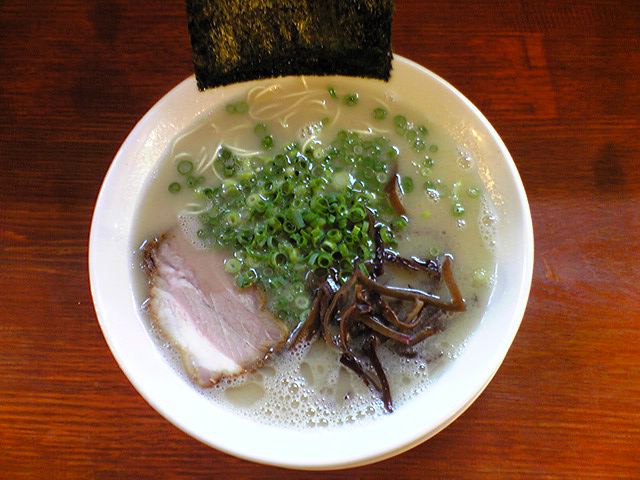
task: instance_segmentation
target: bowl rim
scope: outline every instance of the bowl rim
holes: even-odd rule
[[[435,82],[455,96],[485,128],[496,145],[508,169],[520,202],[520,212],[522,219],[523,248],[522,271],[519,281],[518,296],[509,331],[504,334],[496,354],[492,359],[492,370],[474,387],[474,393],[449,411],[446,419],[421,435],[395,443],[389,448],[373,449],[367,454],[362,454],[353,458],[343,457],[313,462],[271,457],[235,448],[204,435],[201,430],[193,425],[186,425],[157,397],[157,393],[131,369],[126,356],[121,349],[122,345],[115,339],[105,312],[105,300],[101,292],[100,272],[97,266],[99,225],[103,212],[107,207],[108,188],[130,149],[135,148],[136,134],[157,115],[177,92],[189,85],[196,86],[193,74],[178,84],[153,105],[137,123],[118,150],[104,178],[96,202],[90,229],[88,255],[90,286],[97,319],[106,341],[116,361],[129,381],[143,398],[168,421],[189,435],[216,449],[240,458],[255,462],[288,468],[311,470],[324,470],[356,467],[386,459],[410,449],[435,435],[453,422],[476,400],[493,378],[502,363],[522,321],[529,296],[533,272],[534,244],[532,220],[527,196],[515,163],[498,133],[478,108],[453,86],[427,68],[399,55],[394,55],[394,67],[402,65]]]

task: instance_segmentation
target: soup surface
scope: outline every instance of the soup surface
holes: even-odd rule
[[[388,378],[396,409],[423,389],[454,359],[481,318],[490,296],[495,273],[494,254],[496,217],[470,153],[463,150],[445,130],[429,121],[429,112],[416,112],[400,92],[392,92],[381,82],[360,82],[356,79],[286,78],[249,86],[243,96],[232,99],[204,115],[175,140],[149,179],[137,210],[136,228],[131,238],[138,299],[142,305],[148,294],[147,280],[140,267],[139,245],[166,232],[179,222],[195,244],[208,248],[220,248],[220,237],[232,216],[219,210],[220,198],[245,171],[249,175],[276,161],[276,155],[292,151],[292,146],[318,164],[324,163],[324,170],[311,170],[311,176],[326,178],[332,192],[353,191],[375,196],[388,244],[403,257],[440,258],[445,252],[454,258],[453,272],[466,304],[466,311],[447,315],[443,331],[417,344],[414,358],[403,357],[382,344],[377,351]],[[376,417],[385,413],[383,404],[354,373],[339,363],[340,354],[320,341],[310,341],[274,355],[260,370],[232,379],[225,379],[202,394],[260,422],[304,428],[311,426],[337,426]],[[250,273],[258,271],[258,278],[247,278],[247,258],[229,248],[228,273],[235,276],[238,284],[255,282],[267,292],[269,309],[292,327],[308,313],[310,300],[302,287],[272,285],[278,267],[266,269],[254,263]],[[393,211],[382,191],[397,170],[405,215]],[[187,382],[177,355],[150,319],[146,319],[158,346]],[[385,277],[396,286],[421,286],[420,274],[388,268]],[[354,266],[353,255],[340,264],[340,255],[333,252],[332,260],[345,270],[343,280]],[[318,257],[308,261],[317,268]]]

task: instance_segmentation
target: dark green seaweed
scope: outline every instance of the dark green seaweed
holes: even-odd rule
[[[196,79],[200,90],[241,81],[290,75],[340,75],[375,78],[388,81],[391,68],[391,27],[393,8],[393,0],[186,0],[186,5]]]

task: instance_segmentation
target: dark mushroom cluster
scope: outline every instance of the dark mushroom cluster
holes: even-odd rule
[[[440,330],[437,321],[447,312],[465,311],[465,303],[454,279],[452,270],[453,258],[449,255],[442,256],[442,261],[403,257],[383,246],[377,226],[372,231],[376,246],[374,259],[357,267],[351,277],[340,286],[335,271],[330,269],[322,282],[315,289],[314,298],[309,315],[290,335],[288,343],[289,349],[301,341],[308,341],[319,334],[327,344],[339,350],[341,363],[352,370],[371,388],[379,393],[388,412],[394,410],[388,381],[376,351],[378,345],[383,341],[400,355],[411,356],[416,354],[412,347]],[[438,295],[414,288],[394,286],[382,283],[378,277],[383,276],[386,263],[405,269],[423,273],[436,282],[444,281],[450,295],[450,300],[444,300]]]

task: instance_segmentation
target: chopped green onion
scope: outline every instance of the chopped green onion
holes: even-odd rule
[[[308,265],[313,267],[316,265],[317,259],[318,258],[320,254],[317,252],[313,252],[315,253],[310,254],[308,260]]]
[[[416,139],[413,144],[413,148],[415,152],[420,153],[426,150],[426,143],[421,139]]]
[[[238,273],[241,269],[242,265],[240,261],[234,258],[230,258],[232,259],[227,259],[224,264],[225,271],[232,274]]]
[[[339,172],[334,175],[334,176],[332,180],[332,184],[337,190],[341,190],[345,188],[349,185],[349,174],[346,172]]]
[[[261,199],[259,195],[254,193],[249,195],[246,200],[246,205],[251,208],[255,208],[255,207]]]
[[[465,211],[465,210],[462,204],[458,203],[455,203],[452,208],[452,212],[454,216],[460,217],[464,215]]]
[[[296,248],[292,248],[288,253],[288,259],[291,263],[295,264],[299,261],[300,257],[300,253],[299,252]]]
[[[259,275],[252,269],[240,274],[236,278],[236,285],[241,288],[245,288],[254,284],[257,280]]]
[[[358,93],[353,92],[348,94],[344,96],[343,101],[344,104],[348,106],[354,106],[358,104],[359,98]]]
[[[291,220],[298,229],[301,229],[305,227],[305,223],[302,214],[299,209],[292,212]]]
[[[393,239],[393,235],[391,231],[388,227],[385,227],[380,230],[380,235],[383,242],[388,243]]]
[[[226,220],[229,225],[233,226],[237,225],[240,221],[240,216],[237,212],[233,211],[226,216]]]
[[[396,127],[403,130],[407,127],[407,120],[405,116],[401,115],[396,115],[393,120]]]
[[[332,251],[336,250],[337,247],[335,243],[329,240],[325,240],[322,244],[321,246],[321,250],[327,253],[331,253]]]
[[[205,181],[205,177],[204,176],[200,176],[196,177],[189,175],[191,176],[187,176],[186,183],[189,188],[194,188],[201,184]]]
[[[248,104],[244,101],[242,100],[235,103],[230,103],[225,106],[225,110],[229,113],[233,114],[240,113],[246,113],[248,110]]]
[[[283,223],[283,229],[285,232],[290,234],[295,232],[296,231],[296,227],[291,221],[287,220],[284,222]]]
[[[402,191],[406,194],[407,194],[411,193],[414,189],[414,184],[413,179],[409,176],[402,176],[401,179],[401,183],[400,181]]]
[[[190,173],[193,169],[194,166],[192,161],[187,160],[183,160],[178,163],[177,168],[178,173],[182,175],[186,175]]]
[[[329,230],[327,233],[327,239],[332,242],[336,243],[340,241],[342,238],[342,234],[339,230],[334,228],[334,229]]]
[[[310,301],[308,297],[303,295],[299,295],[301,296],[296,297],[294,301],[296,307],[300,310],[304,310],[308,308],[309,308],[310,302]]]
[[[286,263],[287,261],[287,256],[284,252],[276,251],[278,252],[274,252],[271,256],[271,263],[274,267],[278,267]]]
[[[176,182],[172,182],[168,187],[168,191],[172,193],[176,193],[180,192],[181,188],[181,187],[180,183]]]
[[[356,206],[351,209],[348,213],[349,218],[352,222],[356,223],[360,222],[366,218],[366,213],[364,209],[362,207]]]
[[[408,225],[408,221],[406,217],[402,216],[393,222],[393,228],[398,231],[403,229]]]
[[[262,138],[261,144],[262,146],[265,150],[269,150],[272,148],[274,143],[273,138],[271,135],[267,135]]]
[[[383,120],[386,118],[387,114],[387,110],[381,107],[378,107],[373,110],[373,118],[377,120]]]
[[[241,245],[244,245],[251,244],[252,241],[254,236],[253,231],[247,228],[242,228],[237,231],[236,238],[237,242]]]
[[[326,253],[321,253],[323,254],[319,254],[316,260],[316,264],[321,268],[326,268],[330,267],[333,262],[332,256]]]

